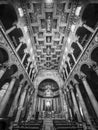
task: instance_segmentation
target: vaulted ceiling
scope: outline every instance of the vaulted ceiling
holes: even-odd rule
[[[27,2],[23,2],[22,7],[24,9],[26,21],[29,31],[29,32],[31,36],[33,49],[37,67],[38,70],[45,69],[51,70],[52,69],[59,70],[60,65],[64,49],[66,46],[66,41],[68,33],[68,29],[70,21],[71,13],[73,7],[71,2],[73,2],[69,0],[31,0]]]

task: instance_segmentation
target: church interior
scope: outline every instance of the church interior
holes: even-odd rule
[[[98,130],[98,0],[0,0],[0,130]]]

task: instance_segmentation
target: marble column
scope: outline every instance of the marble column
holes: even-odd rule
[[[27,120],[30,120],[32,117],[33,106],[34,108],[33,103],[34,105],[34,93],[32,93],[31,97],[32,95],[31,104],[32,102],[28,115]]]
[[[67,57],[67,62],[70,69],[71,71],[71,66],[69,61],[70,59],[71,58]]]
[[[19,105],[16,117],[15,122],[18,122],[20,118],[21,112],[22,112],[25,99],[26,94],[27,92],[28,86],[29,85],[25,86],[24,90],[21,96],[19,103]]]
[[[54,98],[53,101],[54,113],[56,111],[55,100]]]
[[[16,27],[16,25],[13,26],[5,32],[7,33],[5,34],[8,34],[13,31]]]
[[[36,88],[34,95],[34,99],[33,108],[32,115],[35,115],[36,111],[36,107],[37,99],[37,92],[38,92]]]
[[[70,92],[68,88],[66,90],[68,101],[70,108],[72,106],[72,102]]]
[[[68,75],[67,69],[67,66],[65,65],[64,64],[65,71],[68,78],[69,73]]]
[[[9,113],[8,117],[12,117],[15,109],[17,108],[19,95],[20,95],[23,84],[20,84],[19,88],[18,89],[13,102],[10,110]]]
[[[63,102],[64,112],[64,116],[67,120],[67,105],[65,99],[64,92],[63,94]]]
[[[84,27],[89,31],[93,33],[94,33],[94,29],[89,26],[85,24],[83,24],[83,28]]]
[[[3,95],[4,96],[8,88],[9,84],[7,81],[2,87],[0,91],[0,103],[3,99]]]
[[[71,94],[74,106],[74,111],[77,116],[79,122],[81,122],[81,117],[78,106],[77,102],[73,89],[72,85],[71,84],[69,85],[71,92]]]
[[[72,100],[71,99],[69,90],[67,88],[66,93],[66,95],[68,104],[69,112],[71,119],[72,120],[74,116],[73,117],[73,113]]]
[[[9,100],[10,96],[12,92],[12,90],[14,86],[16,79],[16,77],[13,77],[10,83],[6,93],[3,98],[1,102],[0,103],[0,117],[2,115],[4,111]]]
[[[98,103],[89,85],[86,79],[86,78],[85,74],[81,73],[81,79],[82,81],[86,91],[91,102],[97,116],[98,118]]]
[[[41,105],[41,111],[43,111],[43,99],[41,97],[41,102],[40,107]]]
[[[98,66],[95,65],[95,67],[93,67],[93,69],[98,77]],[[94,65],[93,64],[93,66],[94,66]]]
[[[23,63],[26,57],[27,53],[24,53],[24,55],[21,62]]]
[[[73,59],[76,64],[76,60],[75,57],[73,53],[71,53]]]
[[[32,68],[30,68],[29,76],[30,76],[32,72]]]
[[[83,47],[82,47],[81,43],[79,43],[78,41],[76,42],[79,47],[81,51],[83,51]]]
[[[28,70],[30,63],[29,61],[26,67],[26,72]]]
[[[64,91],[64,96],[66,103],[66,107],[67,115],[67,119],[71,119],[72,117],[71,118],[72,114],[70,116],[69,107],[70,109],[67,96],[67,93],[64,89],[63,93]]]
[[[17,46],[16,51],[17,53],[18,51],[22,45],[23,43],[22,42]]]
[[[62,113],[64,111],[63,98],[62,90],[60,88],[60,97],[61,105]]]
[[[63,73],[65,81],[66,79],[65,72],[63,68]]]
[[[87,123],[91,124],[90,118],[88,112],[83,98],[79,88],[79,83],[75,80],[74,79],[74,84],[79,98],[79,100],[83,110],[85,118],[87,122]]]
[[[4,67],[0,68],[0,80],[4,74],[6,70],[6,68],[2,68]]]
[[[27,114],[27,110],[29,105],[30,97],[30,93],[31,89],[30,86],[27,86],[26,94],[25,97],[23,105],[23,108],[21,114],[21,119],[24,118],[25,114]],[[25,119],[26,119],[26,118],[25,117]]]

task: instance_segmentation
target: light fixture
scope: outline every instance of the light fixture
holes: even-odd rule
[[[46,106],[49,107],[50,106],[50,102],[48,101],[46,101]]]
[[[27,44],[28,45],[30,45],[30,39],[28,37]]]
[[[63,60],[65,60],[65,54],[63,57]]]
[[[34,55],[32,55],[32,59],[34,62]]]
[[[25,33],[27,33],[28,29],[27,26],[24,26],[23,28]]]
[[[70,40],[69,36],[67,42],[70,43],[71,39]]]
[[[74,32],[75,28],[75,27],[74,23],[71,27],[71,31]]]
[[[31,47],[30,49],[30,53],[32,54],[33,53],[33,49]]]
[[[75,15],[78,16],[79,16],[80,12],[82,7],[80,6],[76,8]]]
[[[23,9],[22,8],[18,8],[19,13],[20,17],[23,17],[24,13],[23,14]]]
[[[62,67],[64,63],[62,59],[62,61],[61,65]]]
[[[45,0],[45,3],[49,4],[53,3],[53,0]]]
[[[31,63],[30,68],[33,68],[33,64],[32,65]]]
[[[25,50],[24,48],[24,53],[28,53],[27,47]]]
[[[66,46],[65,51],[66,54],[68,52],[68,48]]]
[[[27,60],[28,60],[29,63],[31,60],[30,56]]]

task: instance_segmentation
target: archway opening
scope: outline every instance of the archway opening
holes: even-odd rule
[[[43,80],[39,85],[38,88],[37,103],[36,111],[39,111],[39,116],[48,117],[55,117],[55,114],[59,114],[60,113],[62,109],[61,108],[61,104],[59,92],[59,86],[57,82],[52,79],[47,79]]]
[[[2,48],[0,48],[0,64],[2,64],[8,61],[9,57],[8,58],[8,53]]]
[[[84,11],[82,16],[82,20],[86,22],[87,25],[93,28],[95,28],[96,25],[98,21],[98,4],[88,4]]]
[[[98,65],[98,47],[97,47],[92,51],[91,56],[92,61],[96,62]]]
[[[17,20],[17,15],[13,6],[9,4],[1,4],[0,7],[0,19],[2,22],[6,30],[12,27],[13,23],[15,23]]]

